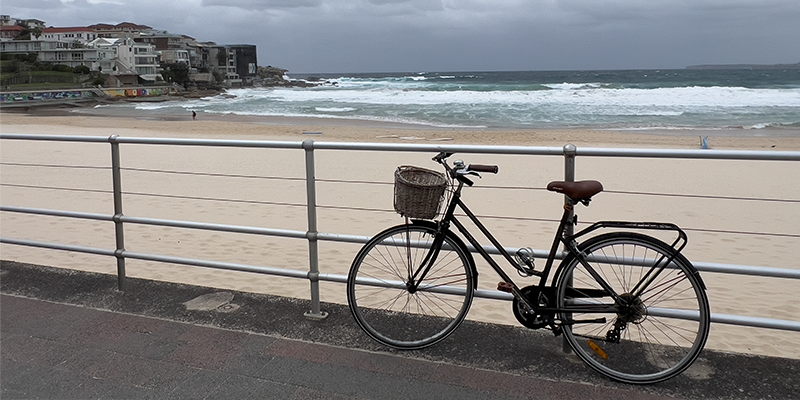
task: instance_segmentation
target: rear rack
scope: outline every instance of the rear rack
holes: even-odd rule
[[[686,245],[688,241],[687,234],[679,227],[672,223],[650,222],[613,221],[599,221],[571,236],[564,239],[571,241],[579,237],[592,232],[598,229],[607,228],[612,228],[653,230],[672,231],[677,232],[677,237],[671,246],[676,252],[680,252]]]

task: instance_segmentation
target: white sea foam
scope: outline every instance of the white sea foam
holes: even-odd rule
[[[357,109],[358,108],[346,107],[315,107],[316,111],[323,112],[329,112],[338,113],[356,111]]]
[[[474,91],[464,90],[442,91],[417,90],[411,87],[400,88],[385,85],[363,89],[337,90],[333,89],[309,90],[280,89],[272,90],[253,89],[241,96],[251,100],[264,99],[292,102],[319,101],[339,103],[396,104],[400,105],[417,104],[425,105],[438,104],[532,104],[551,103],[593,105],[681,106],[724,107],[796,107],[800,102],[800,90],[784,90],[713,87],[691,87],[647,89],[605,89],[597,88],[581,89],[565,84],[561,88],[552,90],[510,91]]]
[[[159,103],[136,103],[136,109],[145,112],[182,114],[188,109],[202,109],[206,112],[251,115],[324,117],[396,122],[447,127],[570,127],[682,129],[697,127],[706,129],[715,127],[757,129],[797,125],[800,121],[800,86],[784,85],[774,87],[708,86],[668,83],[625,84],[601,81],[562,81],[558,83],[538,83],[500,80],[484,74],[435,74],[420,73],[381,77],[353,77],[325,78],[338,84],[306,88],[240,88],[227,91],[234,97],[215,97]]]

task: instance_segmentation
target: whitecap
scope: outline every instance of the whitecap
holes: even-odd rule
[[[321,112],[329,112],[338,113],[356,111],[357,109],[358,108],[346,107],[315,107],[315,110]]]

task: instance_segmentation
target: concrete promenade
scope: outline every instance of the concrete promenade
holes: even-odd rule
[[[758,399],[800,399],[800,360],[764,357],[705,351],[691,369],[670,381],[648,386],[634,386],[611,381],[587,368],[576,356],[561,352],[561,340],[548,332],[466,321],[448,340],[422,351],[394,352],[370,340],[356,325],[345,305],[322,304],[330,316],[322,321],[308,320],[302,315],[310,308],[309,301],[129,278],[126,292],[116,291],[116,277],[5,261],[0,266],[0,399],[128,398],[133,399],[552,399]]]

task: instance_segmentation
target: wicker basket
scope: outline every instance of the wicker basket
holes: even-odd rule
[[[447,181],[442,173],[422,168],[410,166],[399,166],[395,172],[394,197],[394,208],[401,215],[409,218],[420,219],[432,219],[437,216],[447,184]]]

